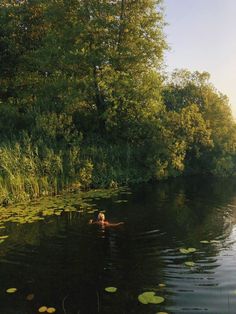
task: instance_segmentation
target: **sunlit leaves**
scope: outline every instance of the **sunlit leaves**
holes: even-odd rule
[[[224,176],[233,175],[235,167],[235,154],[236,150],[235,146],[236,132],[235,122],[230,109],[227,97],[218,92],[213,85],[209,82],[210,77],[209,73],[196,71],[192,72],[185,70],[175,70],[170,80],[164,89],[163,97],[168,113],[168,123],[175,140],[186,142],[185,153],[185,164],[187,167],[187,171],[195,173],[204,171],[215,175]]]

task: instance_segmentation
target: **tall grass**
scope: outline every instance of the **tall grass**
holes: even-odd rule
[[[27,200],[44,195],[53,195],[58,194],[61,190],[74,185],[80,188],[86,187],[89,185],[91,176],[91,167],[89,168],[89,162],[81,162],[79,158],[79,149],[77,148],[69,149],[64,151],[60,150],[56,150],[48,147],[40,148],[36,145],[32,145],[30,142],[26,143],[21,143],[17,142],[14,144],[5,144],[1,146],[0,151],[0,203],[5,203],[11,201],[16,201]],[[87,164],[88,169],[85,168]]]
[[[87,189],[95,187],[114,187],[121,184],[125,184],[150,180],[152,174],[145,161],[147,157],[145,156],[143,147],[137,147],[122,143],[117,143],[99,142],[95,140],[88,142],[84,142],[80,145],[66,146],[47,145],[42,142],[34,143],[27,137],[26,140],[20,141],[14,143],[2,144],[0,151],[0,204],[12,201],[28,200],[39,197],[43,195],[55,195],[66,189]]]

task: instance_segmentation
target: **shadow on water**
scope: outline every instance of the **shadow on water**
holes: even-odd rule
[[[60,216],[51,216],[42,221],[22,225],[8,222],[1,233],[9,235],[5,242],[1,244],[0,257],[0,313],[9,314],[28,314],[37,313],[39,306],[55,307],[59,314],[128,313],[156,313],[162,311],[170,313],[197,313],[201,312],[216,313],[235,313],[236,303],[236,282],[232,274],[236,271],[235,259],[236,219],[236,180],[219,180],[208,178],[186,178],[171,180],[160,183],[135,186],[131,189],[132,193],[121,193],[110,198],[93,200],[99,210],[106,209],[107,218],[112,221],[125,221],[125,225],[118,228],[102,229],[95,225],[88,225],[88,220],[95,217],[98,213],[90,214],[78,212],[62,212]],[[165,298],[164,303],[143,305],[137,299],[138,295],[145,291],[152,291]],[[187,248],[191,247],[196,248],[196,252],[189,254],[182,254],[178,249],[182,247]],[[104,287],[114,286],[119,289],[113,294],[105,292]],[[5,292],[9,287],[15,287],[19,290],[14,294],[10,295]],[[192,268],[184,264],[187,260],[196,263]],[[31,301],[26,299],[29,294],[34,295]],[[200,242],[202,240],[214,242],[205,244]],[[162,288],[159,284],[165,284]]]

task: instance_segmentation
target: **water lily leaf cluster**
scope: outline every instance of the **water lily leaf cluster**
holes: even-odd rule
[[[139,295],[138,298],[139,302],[143,304],[150,304],[148,303],[155,304],[159,304],[163,302],[164,302],[165,299],[163,297],[155,295],[155,292],[150,291],[146,291],[148,292],[145,292]]]
[[[105,199],[118,196],[119,193],[127,191],[127,188],[118,188],[114,189],[109,189],[105,190],[101,189],[93,190],[87,192],[73,193],[69,193],[60,195],[56,197],[44,197],[31,202],[23,203],[19,203],[14,205],[10,205],[6,207],[1,207],[0,214],[0,220],[1,222],[0,229],[5,229],[4,223],[14,223],[21,224],[32,223],[47,219],[51,216],[60,216],[64,212],[74,212],[87,213],[92,214],[99,210],[93,207],[97,207],[93,200],[100,199]],[[4,242],[4,240],[9,236],[5,235],[0,235],[0,243]]]

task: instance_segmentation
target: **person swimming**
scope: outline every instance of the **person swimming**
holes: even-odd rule
[[[99,225],[103,227],[114,227],[119,226],[124,224],[124,222],[115,223],[111,223],[105,220],[105,214],[101,212],[98,215],[97,219],[98,220],[94,221],[91,219],[89,222],[89,224],[95,224]]]

